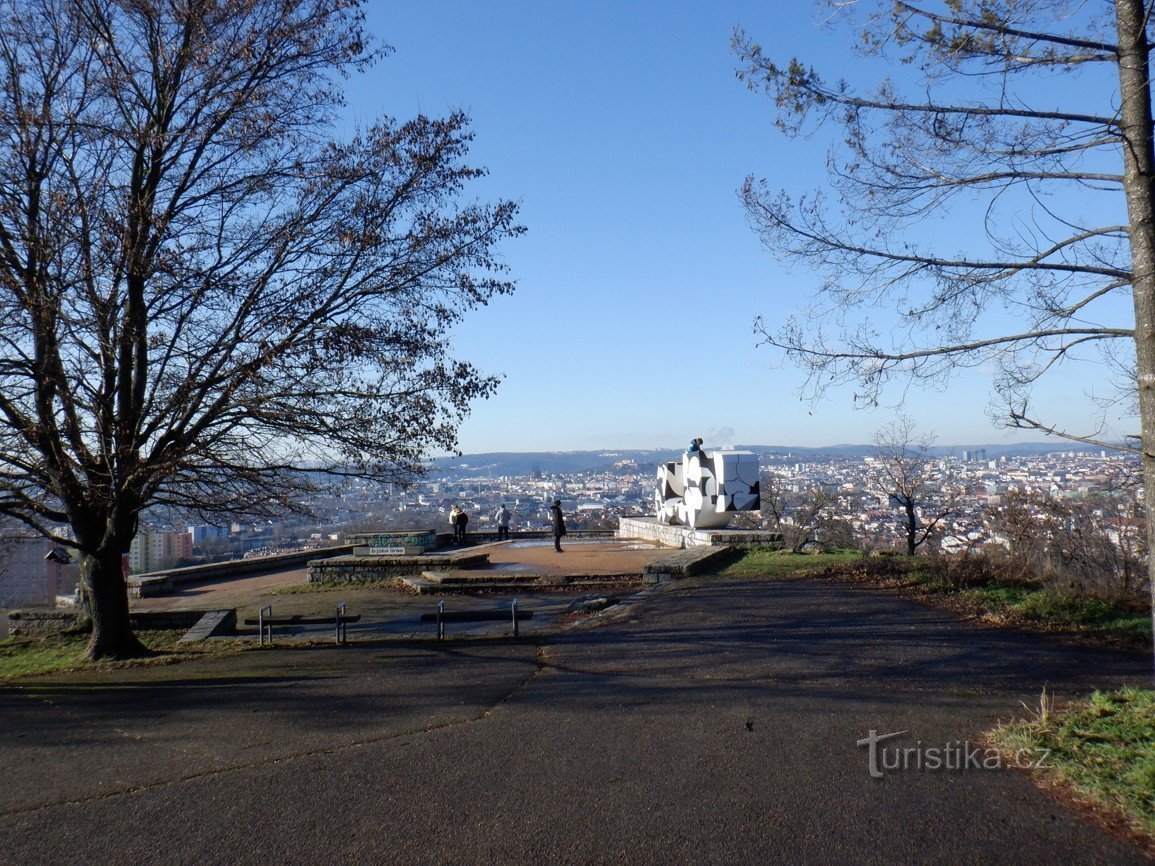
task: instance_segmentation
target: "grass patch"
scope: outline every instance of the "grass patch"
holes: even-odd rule
[[[88,634],[57,634],[41,636],[10,636],[0,640],[0,681],[24,677],[83,670],[105,670],[111,668],[175,663],[192,659],[233,654],[246,646],[240,641],[213,641],[196,644],[178,644],[184,630],[139,630],[135,635],[157,655],[133,660],[92,662],[83,657],[88,641]]]
[[[1111,693],[1096,692],[1088,699],[1074,703],[1057,713],[1048,712],[1045,706],[1031,718],[1001,725],[988,734],[993,743],[1004,750],[1031,749],[1035,755],[1050,750],[1044,764],[1052,768],[1044,772],[1067,783],[1083,796],[1125,817],[1135,827],[1150,835],[1155,835],[1155,692],[1150,690],[1122,689]]]
[[[849,566],[862,561],[864,555],[856,551],[844,551],[828,553],[800,554],[769,548],[756,548],[745,552],[742,557],[720,572],[721,576],[734,577],[763,576],[775,577],[804,574],[826,570],[833,567]]]
[[[1117,602],[1060,592],[1043,587],[1021,587],[996,584],[962,590],[957,593],[960,599],[980,609],[988,616],[1017,624],[1031,624],[1080,630],[1094,630],[1139,637],[1151,634],[1151,622],[1148,615]]]
[[[83,664],[83,652],[88,640],[86,635],[63,635],[41,638],[12,636],[0,640],[0,680],[72,669]]]

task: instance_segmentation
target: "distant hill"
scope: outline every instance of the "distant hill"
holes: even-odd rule
[[[608,449],[596,451],[537,452],[496,452],[437,458],[433,462],[432,474],[446,476],[525,476],[537,471],[544,475],[597,471],[611,471],[616,463],[632,461],[643,471],[656,467],[659,462],[676,459],[683,453],[680,449]],[[1083,451],[1096,452],[1100,450],[1076,443],[1055,443],[1034,442],[978,445],[951,445],[935,446],[931,452],[936,456],[960,455],[964,451],[985,450],[988,459]],[[821,447],[766,445],[737,445],[736,449],[753,451],[764,459],[795,457],[801,460],[829,457],[865,457],[876,452],[874,445],[841,444]]]

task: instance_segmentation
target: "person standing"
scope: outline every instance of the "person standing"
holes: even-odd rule
[[[498,536],[498,541],[509,540],[509,531],[510,513],[504,502],[495,513],[494,519],[497,526]]]
[[[692,439],[688,450],[690,454],[698,453],[702,450],[701,447],[703,443],[703,439],[701,437],[697,437]]]
[[[564,518],[562,511],[560,499],[556,499],[550,509],[552,523],[554,543],[556,552],[564,552],[560,545],[561,537],[567,534]]]
[[[466,542],[466,531],[469,518],[468,514],[464,508],[460,508],[456,519],[455,530],[455,538],[459,543],[464,545]]]
[[[449,514],[449,522],[453,530],[453,542],[458,544],[459,538],[458,517],[461,511],[460,506],[456,504],[454,504]]]

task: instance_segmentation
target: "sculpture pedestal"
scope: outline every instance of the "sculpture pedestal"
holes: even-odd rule
[[[634,539],[651,541],[671,547],[681,548],[700,546],[726,546],[743,548],[760,547],[780,548],[783,544],[781,533],[765,531],[717,528],[711,529],[693,529],[687,526],[664,523],[655,517],[620,517],[617,537],[623,539]]]

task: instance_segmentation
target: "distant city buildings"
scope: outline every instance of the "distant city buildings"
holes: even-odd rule
[[[493,516],[502,503],[511,511],[511,531],[548,529],[548,505],[561,498],[570,527],[616,529],[619,517],[653,514],[655,475],[658,462],[674,454],[654,452],[653,459],[623,459],[621,455],[595,455],[599,468],[545,472],[539,464],[526,464],[522,475],[492,475],[492,468],[459,466],[404,488],[351,479],[336,491],[320,493],[307,504],[317,518],[291,517],[223,526],[144,525],[129,549],[129,570],[136,575],[201,560],[256,556],[320,546],[340,540],[341,532],[387,528],[448,530],[447,515],[455,503],[470,514],[469,532],[497,532]],[[950,498],[954,505],[936,544],[944,551],[962,551],[997,542],[985,518],[1003,505],[1009,492],[1036,492],[1059,498],[1109,493],[1108,506],[1094,514],[1108,536],[1121,538],[1138,533],[1142,489],[1137,483],[1137,462],[1129,456],[1103,451],[991,457],[983,447],[929,460],[928,476],[934,490]],[[766,451],[760,455],[761,474],[785,496],[798,501],[817,487],[825,494],[828,517],[847,526],[855,542],[879,550],[900,545],[903,536],[898,513],[877,481],[879,463],[873,456],[805,455]],[[0,607],[48,603],[75,590],[77,567],[46,561],[51,543],[15,531],[0,543]]]
[[[190,561],[193,556],[193,530],[169,529],[139,531],[130,545],[129,554],[129,571],[133,574],[140,574],[171,567],[180,563]]]

